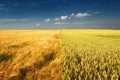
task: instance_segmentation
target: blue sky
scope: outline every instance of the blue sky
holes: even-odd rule
[[[95,28],[110,29],[120,29],[120,0],[0,0],[0,29],[59,29],[80,28],[92,28],[97,29]]]

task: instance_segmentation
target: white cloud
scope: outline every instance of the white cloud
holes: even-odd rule
[[[27,19],[0,19],[1,22],[7,22],[18,21],[22,21],[20,22],[25,21],[30,21]]]
[[[45,19],[44,21],[48,22],[52,19],[47,18],[49,19]]]
[[[68,18],[68,16],[61,16],[61,20],[64,20]]]
[[[53,19],[56,21],[61,20],[58,18]]]
[[[73,13],[67,18],[71,19],[72,16],[73,18],[75,14]]]
[[[58,25],[63,24],[70,24],[67,22],[55,22],[54,24]]]
[[[51,19],[49,18],[44,20],[45,21],[48,22],[52,20],[56,22],[55,24],[64,24],[63,22],[62,23],[57,21],[61,21],[61,20],[68,20],[73,18],[84,18],[84,17],[91,16],[92,15],[86,12],[85,13],[77,13],[76,15],[75,13],[71,13],[70,15],[61,16],[62,17],[54,18],[54,19]],[[66,24],[66,23],[65,24]]]
[[[74,16],[78,18],[82,18],[85,17],[90,16],[90,14],[88,13],[78,13]]]

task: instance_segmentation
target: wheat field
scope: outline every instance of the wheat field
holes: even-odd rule
[[[50,30],[0,30],[0,80],[60,80],[60,54],[59,52],[61,47],[60,44],[61,40],[60,39],[60,31]]]
[[[120,78],[120,30],[84,30],[80,29],[82,30],[0,30],[0,80],[119,80]]]
[[[120,30],[63,30],[62,33],[62,54],[62,80],[120,80]]]

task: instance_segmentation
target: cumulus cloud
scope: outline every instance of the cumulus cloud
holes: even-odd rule
[[[65,24],[70,24],[67,22],[55,22],[54,24],[58,25],[62,24],[60,25]]]
[[[45,19],[44,21],[48,22],[52,19],[47,18],[49,19]]]
[[[47,22],[48,22],[52,20],[56,22],[55,24],[65,24],[63,23],[57,22],[63,20],[68,20],[72,18],[82,18],[87,17],[92,15],[86,12],[84,13],[76,13],[78,14],[71,13],[70,15],[62,16],[57,18],[51,19],[50,18],[43,20]]]
[[[82,18],[85,17],[90,16],[90,14],[88,13],[78,13],[74,16],[78,18]]]
[[[55,18],[54,21],[65,20],[69,18],[68,16],[62,16],[59,18]]]
[[[68,18],[68,16],[61,16],[61,20],[64,20]]]

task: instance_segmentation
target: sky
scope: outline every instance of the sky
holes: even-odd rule
[[[0,0],[0,29],[120,29],[120,0]]]

